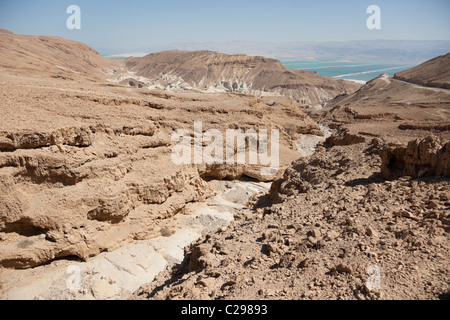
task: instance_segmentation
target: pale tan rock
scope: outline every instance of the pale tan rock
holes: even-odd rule
[[[450,176],[450,167],[448,163],[450,156],[449,142],[443,145],[440,139],[435,136],[430,136],[425,139],[410,141],[406,147],[387,147],[381,150],[380,154],[383,162],[382,167],[382,173],[385,178],[397,178],[401,176],[423,177],[428,175],[439,175]]]

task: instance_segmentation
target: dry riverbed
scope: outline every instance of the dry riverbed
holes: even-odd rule
[[[233,220],[234,215],[247,209],[246,205],[249,199],[259,194],[267,193],[270,187],[270,183],[247,181],[217,181],[213,180],[208,183],[215,189],[217,194],[204,202],[188,204],[183,213],[173,217],[170,226],[162,230],[162,236],[147,241],[135,241],[111,252],[105,252],[84,262],[67,260],[58,260],[46,265],[31,269],[21,270],[5,269],[0,273],[1,289],[0,299],[125,299],[142,285],[152,281],[158,273],[164,270],[169,264],[180,263],[184,257],[184,247],[196,240],[204,234],[224,227]]]

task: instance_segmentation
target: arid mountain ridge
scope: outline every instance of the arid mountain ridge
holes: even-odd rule
[[[55,71],[53,77],[68,77],[71,79],[79,75],[83,75],[87,77],[103,77],[106,70],[115,64],[115,62],[104,58],[93,49],[85,44],[57,37],[45,36],[28,36],[15,34],[7,30],[0,29],[0,38],[1,44],[0,49],[2,68],[13,68],[18,72],[22,72],[23,74],[40,72],[44,75],[47,70]],[[19,64],[21,68],[16,68]]]
[[[174,50],[151,54],[141,58],[130,58],[125,60],[125,65],[128,71],[145,78],[150,82],[145,84],[156,88],[187,89],[196,89],[208,92],[233,92],[261,96],[281,95],[286,96],[304,105],[312,105],[321,104],[339,94],[353,93],[360,85],[351,82],[318,76],[315,72],[309,72],[298,70],[291,70],[283,66],[278,60],[256,56],[238,55],[228,55],[210,51],[198,51],[190,52]]]
[[[320,42],[309,41],[303,42],[279,42],[239,41],[217,42],[212,41],[196,43],[180,42],[162,46],[155,46],[135,48],[132,52],[138,53],[167,51],[176,49],[186,51],[199,51],[208,48],[212,51],[216,51],[229,54],[245,54],[254,56],[296,58],[300,57],[318,59],[344,60],[357,61],[380,61],[413,64],[418,64],[450,51],[450,41],[433,41],[389,40],[361,40],[357,41],[342,41]],[[124,49],[103,48],[102,51],[109,52],[115,52],[122,56],[126,56],[120,54]]]
[[[447,55],[440,56],[426,62],[418,66],[398,73],[394,75],[394,79],[404,80],[408,82],[426,86],[443,88],[450,89],[450,53],[445,54]]]
[[[208,92],[231,92],[249,94],[257,96],[286,96],[304,105],[311,105],[320,104],[340,94],[352,93],[358,89],[360,85],[347,81],[321,77],[312,72],[288,69],[275,59],[242,55],[229,55],[207,51],[171,51],[151,54],[141,58],[129,58],[123,62],[105,59],[94,50],[86,45],[57,37],[37,36],[20,36],[3,29],[0,33],[3,45],[0,49],[6,60],[13,57],[27,58],[26,69],[33,69],[37,65],[46,69],[55,68],[59,70],[59,75],[63,78],[65,73],[75,73],[93,76],[99,76],[106,71],[114,74],[114,82],[120,82],[129,85],[160,89],[181,90],[190,90],[195,89]]]

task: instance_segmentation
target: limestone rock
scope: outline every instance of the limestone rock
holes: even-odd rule
[[[397,178],[402,176],[421,177],[431,175],[437,175],[450,176],[450,142],[442,144],[437,137],[431,136],[425,139],[410,141],[406,147],[386,147],[379,151],[382,159],[382,166],[381,171],[384,177],[388,179]]]

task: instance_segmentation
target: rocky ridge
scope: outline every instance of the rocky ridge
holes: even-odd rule
[[[426,62],[418,66],[395,74],[394,78],[408,82],[417,84],[425,86],[443,88],[450,89],[450,53],[445,54],[447,55],[440,56]]]
[[[346,135],[348,142],[361,142],[363,139],[369,141],[375,137],[389,143],[404,145],[413,140],[423,138],[432,133],[441,137],[445,140],[450,139],[450,91],[446,89],[426,87],[399,81],[387,75],[383,74],[369,82],[355,93],[337,97],[327,103],[323,111],[317,111],[311,114],[316,120],[326,124],[334,129],[339,129],[341,135]]]
[[[310,72],[289,69],[283,66],[280,61],[263,57],[242,55],[230,55],[209,51],[180,51],[174,50],[150,54],[141,58],[128,58],[124,63],[125,67],[118,71],[114,82],[119,82],[133,86],[165,89],[170,90],[197,90],[205,92],[232,92],[260,96],[286,96],[295,101],[306,106],[320,105],[340,94],[351,94],[361,86],[353,82],[318,76],[315,72]]]

